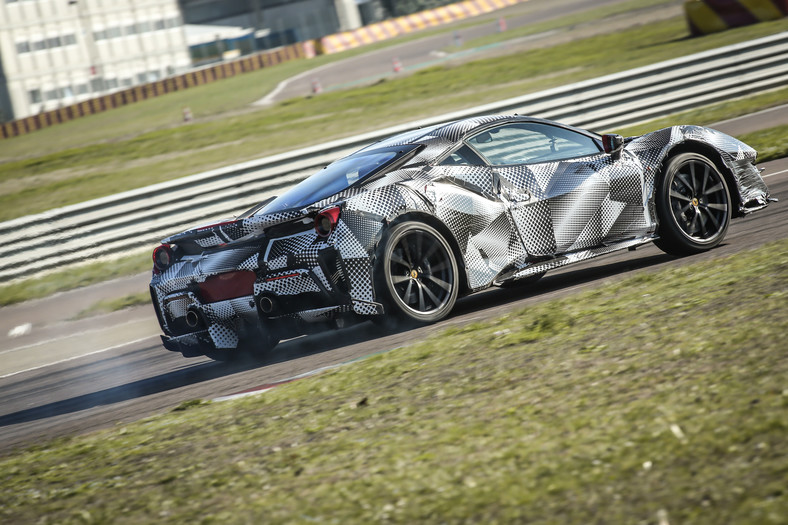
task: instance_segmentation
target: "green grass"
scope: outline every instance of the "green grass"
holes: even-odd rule
[[[755,149],[759,152],[758,159],[759,162],[764,162],[781,158],[788,157],[788,124],[779,126],[742,135],[738,138]]]
[[[0,306],[5,306],[29,300],[48,297],[58,292],[65,291],[90,285],[120,277],[132,275],[151,269],[152,265],[150,251],[145,251],[132,255],[114,259],[71,267],[33,278],[24,279],[6,284],[0,285]]]
[[[561,300],[545,302],[494,320],[448,329],[423,342],[371,358],[249,398],[225,403],[185,402],[171,412],[85,436],[43,443],[0,459],[0,519],[7,523],[258,523],[649,523],[754,524],[784,523],[788,514],[787,361],[783,339],[788,330],[788,240],[731,257],[649,272]]]
[[[0,166],[0,221],[182,176],[236,162],[356,133],[479,104],[646,64],[684,54],[695,52],[774,33],[785,27],[785,21],[769,22],[687,40],[686,22],[679,18],[536,51],[472,62],[459,67],[433,67],[399,79],[382,81],[375,85],[346,91],[325,93],[317,97],[290,100],[271,108],[254,112],[241,112],[226,118],[208,118],[186,125],[175,125],[180,116],[181,105],[167,96],[156,102],[169,106],[160,110],[174,112],[172,125],[127,139],[69,149],[48,155],[6,162]],[[4,159],[18,158],[18,153],[35,147],[29,141],[39,144],[56,143],[55,133],[80,133],[71,125],[92,126],[97,134],[107,123],[95,119],[112,117],[114,111],[30,135],[0,142]],[[616,60],[610,60],[608,53],[599,53],[598,49],[616,49]],[[231,85],[220,82],[205,87],[213,90]],[[205,99],[219,98],[215,91]],[[496,86],[490,86],[490,79],[496,79]],[[125,108],[133,111],[139,104]]]
[[[630,1],[599,7],[589,11],[566,15],[556,19],[534,24],[530,24],[510,29],[506,31],[464,41],[461,46],[447,46],[446,51],[453,51],[493,45],[514,39],[547,32],[566,29],[591,23],[604,23],[606,19],[626,14],[633,14],[638,11],[645,10],[659,6],[665,6],[681,4],[683,0],[630,0]]]
[[[706,126],[718,122],[750,114],[762,110],[788,103],[788,87],[786,87],[710,105],[687,111],[676,113],[636,125],[618,129],[613,132],[627,136],[637,136],[655,130],[679,124],[690,124]]]
[[[116,298],[102,300],[98,301],[89,307],[84,309],[77,314],[73,319],[80,319],[125,309],[136,306],[150,304],[151,300],[150,292],[146,290],[142,292],[129,294]]]

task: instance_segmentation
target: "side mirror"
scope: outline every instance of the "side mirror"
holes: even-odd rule
[[[621,135],[615,134],[606,134],[602,136],[603,148],[605,153],[612,154],[620,153],[620,151],[623,147],[624,143],[624,139]]]

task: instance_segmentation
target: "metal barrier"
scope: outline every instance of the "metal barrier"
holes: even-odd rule
[[[788,31],[767,37],[548,90],[435,117],[219,169],[94,200],[0,223],[0,283],[55,268],[119,254],[157,243],[161,238],[195,224],[237,213],[307,177],[331,161],[370,143],[401,131],[471,116],[498,113],[517,113],[557,120],[580,127],[603,131],[746,94],[788,85]]]

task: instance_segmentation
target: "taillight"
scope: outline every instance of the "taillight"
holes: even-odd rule
[[[318,213],[315,219],[315,230],[320,237],[327,237],[335,230],[340,214],[341,208],[338,206],[326,209]]]
[[[172,248],[168,245],[161,245],[154,249],[152,256],[154,267],[154,271],[157,273],[162,273],[172,266],[175,261],[175,256]]]
[[[253,295],[253,288],[256,277],[254,272],[245,270],[239,271],[229,272],[209,277],[203,282],[198,284],[200,295],[204,302],[211,303],[246,296]]]

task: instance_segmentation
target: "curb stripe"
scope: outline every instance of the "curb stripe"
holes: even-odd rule
[[[788,13],[788,0],[688,0],[684,5],[685,15],[692,35],[695,36],[722,31],[730,28],[753,24],[764,21],[780,19]]]
[[[327,36],[320,39],[325,54],[331,54],[408,33],[457,21],[466,18],[486,13],[523,2],[529,0],[465,0],[465,1],[447,5],[380,22],[354,30]]]

